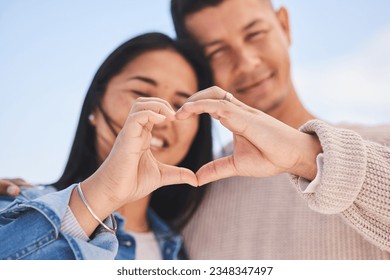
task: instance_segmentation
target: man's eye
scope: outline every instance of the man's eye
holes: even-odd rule
[[[150,97],[150,95],[144,92],[136,90],[131,90],[131,92],[141,97]]]
[[[264,31],[256,31],[258,32],[253,32],[248,34],[246,37],[246,38],[248,41],[258,39],[262,37],[265,33]]]

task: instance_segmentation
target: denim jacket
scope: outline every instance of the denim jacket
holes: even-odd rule
[[[135,259],[135,240],[130,234],[124,231],[124,218],[117,213],[114,214],[118,225],[117,235],[98,229],[92,239],[85,241],[65,233],[61,231],[61,222],[66,212],[71,193],[75,185],[66,189],[58,192],[52,187],[22,188],[21,194],[15,198],[7,196],[0,196],[0,259]],[[153,211],[148,209],[148,219],[160,248],[163,259],[181,259],[185,257],[182,238],[171,230]],[[111,224],[110,218],[105,221]]]

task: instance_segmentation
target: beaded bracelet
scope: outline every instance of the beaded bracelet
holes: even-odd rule
[[[111,213],[110,215],[113,224],[113,228],[108,227],[105,223],[102,222],[99,218],[93,211],[86,200],[81,188],[81,183],[78,183],[77,186],[77,190],[80,197],[82,201],[90,213],[95,219],[97,221],[98,221],[101,226],[108,231],[113,234],[116,234],[117,226],[116,221],[113,215]]]

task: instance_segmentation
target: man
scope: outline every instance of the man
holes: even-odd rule
[[[318,134],[324,152],[324,158],[316,158],[319,164],[324,163],[323,171],[319,165],[318,175],[311,184],[302,178],[313,180],[308,175],[293,180],[299,191],[291,187],[288,175],[284,174],[267,178],[234,177],[214,182],[208,191],[205,200],[183,233],[190,258],[195,259],[390,259],[390,212],[389,178],[379,180],[375,172],[365,172],[371,168],[370,162],[374,161],[376,152],[365,152],[381,148],[362,140],[356,133],[340,130],[316,123],[303,128],[306,132]],[[213,0],[205,1],[183,0],[172,0],[172,15],[178,37],[191,37],[201,46],[212,68],[216,85],[233,94],[239,100],[254,108],[262,111],[294,128],[298,128],[315,117],[301,104],[293,85],[290,70],[289,48],[291,40],[288,12],[284,7],[275,12],[269,0]],[[390,128],[353,128],[361,134],[382,144],[389,143]],[[226,99],[223,92],[213,94],[207,93],[205,99]],[[356,154],[350,148],[357,143]],[[258,137],[268,137],[259,131]],[[382,160],[388,155],[386,150]],[[386,161],[383,169],[388,168]],[[244,174],[236,171],[237,176]],[[222,175],[218,178],[229,177]]]

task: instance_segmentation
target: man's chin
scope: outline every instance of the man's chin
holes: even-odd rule
[[[272,107],[272,103],[269,99],[266,93],[252,93],[250,94],[246,94],[243,96],[239,94],[238,93],[235,97],[241,101],[242,102],[251,107],[265,112],[267,110]]]
[[[282,106],[282,105],[286,98],[284,97],[286,96],[281,96],[277,99],[270,100],[268,103],[259,104],[257,107],[263,106],[261,107],[263,107],[262,111],[270,115],[273,115],[274,112],[279,110]]]
[[[246,100],[249,102],[242,101],[245,103],[255,109],[259,110],[268,114],[272,114],[272,112],[279,108],[282,103],[284,98],[275,99],[267,98],[254,98],[250,100]]]

